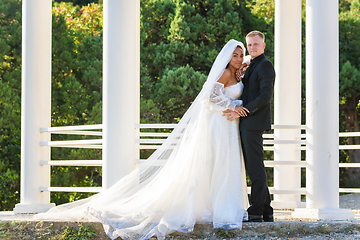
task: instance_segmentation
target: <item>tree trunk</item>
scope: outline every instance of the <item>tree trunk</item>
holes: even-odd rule
[[[357,100],[355,96],[352,97],[347,99],[346,104],[341,106],[341,109],[344,110],[345,114],[345,119],[346,131],[349,132],[359,132],[359,128],[358,113],[356,109],[357,104],[358,104]],[[360,168],[349,168],[349,185],[352,187],[360,187]],[[360,163],[360,150],[349,150],[349,163]],[[360,137],[348,137],[348,145],[360,145]]]

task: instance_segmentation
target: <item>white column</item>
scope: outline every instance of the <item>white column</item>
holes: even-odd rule
[[[276,73],[274,103],[274,125],[301,125],[301,0],[275,0],[275,65]],[[301,176],[300,167],[284,166],[276,166],[274,169],[274,186],[276,190],[288,190],[299,189],[301,186]],[[301,161],[301,152],[299,144],[275,144],[274,161]],[[273,207],[279,209],[293,209],[300,206],[301,199],[300,195],[288,194],[274,194],[274,200],[271,202]],[[274,129],[274,140],[301,140],[301,129]]]
[[[338,0],[306,0],[306,7],[306,113],[307,135],[306,160],[307,160],[306,179],[307,196],[305,209],[296,209],[292,216],[298,218],[309,218],[325,220],[330,219],[335,220],[350,219],[355,217],[350,210],[339,209],[339,113],[338,106],[339,102],[338,98],[339,94],[339,67],[338,12]]]
[[[104,0],[103,21],[103,96],[103,189],[107,189],[116,182],[131,171],[134,167],[134,163],[136,147],[135,141],[136,131],[135,125],[138,121],[139,103],[139,64],[140,40],[139,36],[140,28],[140,7],[139,0],[134,1],[122,0]]]
[[[21,117],[21,182],[20,203],[15,206],[14,211],[16,214],[23,213],[34,213],[46,211],[55,204],[50,204],[50,192],[39,192],[39,186],[50,186],[50,167],[39,164],[41,160],[50,161],[50,148],[45,146],[40,146],[40,141],[50,141],[50,133],[40,133],[40,128],[46,128],[51,126],[51,33],[52,15],[51,10],[52,4],[52,0],[23,0],[22,5],[22,94]]]

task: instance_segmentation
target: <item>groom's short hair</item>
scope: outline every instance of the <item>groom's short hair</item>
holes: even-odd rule
[[[246,39],[250,37],[259,36],[265,43],[265,37],[263,33],[259,31],[255,31],[257,30],[249,32],[246,36]]]

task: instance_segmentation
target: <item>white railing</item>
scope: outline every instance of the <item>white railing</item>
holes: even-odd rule
[[[102,132],[93,130],[102,130],[103,126],[101,123],[96,125],[72,126],[44,128],[40,128],[40,132],[48,132],[52,134],[66,134],[77,135],[102,136]],[[169,132],[140,132],[139,135],[139,139],[135,139],[135,143],[139,144],[139,149],[150,149],[154,150],[160,147],[169,135]],[[41,146],[75,148],[87,148],[102,149],[102,139],[92,139],[90,140],[70,140],[58,141],[40,142]],[[274,140],[274,134],[264,134],[264,151],[274,151],[274,144],[299,144],[301,150],[306,150],[306,134],[301,134],[301,140]],[[60,166],[102,166],[102,160],[52,160],[48,161],[40,161],[39,165]],[[99,192],[102,187],[40,187],[40,191],[65,192]],[[308,162],[304,161],[283,161],[265,160],[264,163],[266,167],[287,166],[306,168]],[[176,124],[138,124],[135,128],[142,129],[169,129],[168,131],[176,126]],[[302,188],[293,190],[277,190],[272,187],[268,188],[272,194],[306,194],[306,188]],[[306,130],[306,125],[272,125],[272,129],[297,129]],[[339,133],[339,137],[360,137],[360,132],[345,132]],[[360,193],[360,189],[354,188],[340,188],[338,192],[347,193]],[[360,149],[360,145],[340,145],[339,150]],[[339,163],[339,167],[360,167],[360,163]],[[135,163],[141,163],[147,160],[145,159],[134,159]],[[160,166],[164,162],[159,162]]]
[[[339,137],[360,137],[360,132],[341,132],[340,134],[339,132]],[[339,192],[344,193],[360,193],[360,188],[339,188]],[[360,168],[360,163],[339,163],[339,167],[342,168],[351,168],[355,167],[356,168]],[[340,145],[339,148],[341,150],[351,150],[360,149],[360,145]]]
[[[103,126],[101,123],[97,125],[69,126],[60,127],[42,128],[40,130],[40,132],[48,132],[52,134],[59,134],[97,136],[102,136],[102,131],[92,131],[95,130],[102,130]],[[102,139],[93,139],[89,140],[70,140],[58,141],[40,142],[40,146],[58,147],[75,148],[83,148],[102,149]],[[41,165],[58,166],[102,166],[102,160],[51,160],[49,161],[40,161],[39,164]],[[40,187],[39,191],[62,192],[101,192],[101,187]]]

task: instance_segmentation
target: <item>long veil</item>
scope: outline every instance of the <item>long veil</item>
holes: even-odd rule
[[[211,113],[210,92],[215,82],[219,79],[229,62],[236,47],[240,45],[245,56],[245,49],[242,43],[232,39],[226,43],[216,58],[202,89],[180,121],[163,144],[149,158],[133,171],[111,187],[89,198],[57,206],[42,214],[38,214],[37,218],[46,219],[77,219],[82,218],[87,219],[92,218],[102,222],[107,233],[113,239],[119,236],[126,239],[145,239],[154,235],[163,236],[175,230],[182,231],[192,231],[194,222],[194,214],[181,208],[190,207],[186,205],[187,199],[198,196],[199,192],[192,194],[190,189],[182,189],[184,185],[196,188],[202,178],[207,178],[203,174],[207,159],[212,158],[211,129],[208,119]],[[181,218],[181,226],[174,220],[174,216]],[[166,215],[171,215],[173,220],[166,223]],[[173,201],[164,201],[170,196],[176,200]],[[238,190],[246,194],[246,188]],[[183,207],[173,208],[176,204]],[[177,181],[168,181],[173,178]],[[202,217],[207,214],[203,212]]]

